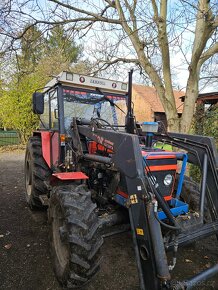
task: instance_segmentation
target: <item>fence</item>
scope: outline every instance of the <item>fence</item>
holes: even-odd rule
[[[18,132],[14,131],[0,131],[0,146],[12,145],[16,145],[20,144],[20,138]]]

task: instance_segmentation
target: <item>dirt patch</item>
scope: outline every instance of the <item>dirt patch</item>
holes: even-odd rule
[[[24,151],[15,152],[0,153],[0,190],[1,194],[0,211],[0,289],[5,290],[60,290],[62,289],[54,277],[49,253],[47,219],[46,212],[31,212],[27,206],[24,197],[24,182],[23,169]],[[101,272],[95,277],[91,283],[83,288],[86,290],[113,290],[139,290],[139,285],[132,244],[130,233],[126,233],[118,236],[111,237],[106,239],[103,248],[104,257]],[[179,261],[174,273],[174,277],[180,279],[186,278],[214,264],[218,261],[218,245],[216,239],[213,237],[197,243],[195,247],[191,247],[180,250],[178,259]],[[212,280],[204,283],[195,289],[218,289],[218,277],[214,277]]]

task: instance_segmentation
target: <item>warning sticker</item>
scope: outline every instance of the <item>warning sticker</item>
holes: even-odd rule
[[[134,204],[138,203],[137,195],[135,194],[133,195],[131,195],[130,198],[130,204]]]
[[[137,235],[144,235],[144,233],[143,229],[139,228],[136,228],[136,231]]]

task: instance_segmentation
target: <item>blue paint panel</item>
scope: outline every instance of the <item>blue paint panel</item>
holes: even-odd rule
[[[149,125],[156,125],[154,126],[158,125],[158,122],[142,122],[142,124]]]
[[[171,212],[175,217],[180,215],[188,213],[189,209],[189,208],[188,204],[187,204],[182,201],[175,198],[173,198],[173,199],[169,201],[169,205],[173,207],[173,208],[170,209]],[[117,203],[124,207],[126,207],[126,203],[127,199],[122,196],[118,194],[116,194],[114,198]],[[158,211],[158,218],[161,220],[163,220],[167,218],[164,212],[162,211]]]
[[[185,203],[180,200],[176,199],[172,199],[170,202],[171,207],[172,206],[176,206],[175,207],[170,209],[171,212],[175,217],[180,215],[188,213],[189,209],[189,208],[188,204]],[[159,211],[158,214],[159,219],[162,220],[167,218],[164,212],[163,211]]]
[[[115,197],[115,201],[122,206],[126,207],[125,206],[126,202],[127,199],[122,196],[118,194],[116,194]]]
[[[181,170],[180,175],[179,181],[176,194],[176,198],[178,199],[181,193],[182,189],[183,181],[184,181],[184,177],[186,169],[187,162],[188,158],[188,155],[185,153],[181,153],[181,157],[183,157],[183,161]]]

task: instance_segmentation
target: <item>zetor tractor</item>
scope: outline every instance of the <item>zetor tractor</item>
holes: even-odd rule
[[[218,264],[187,280],[174,282],[171,278],[171,273],[176,265],[177,252],[178,248],[212,235],[218,235],[218,157],[213,139],[208,137],[162,132],[158,128],[158,123],[152,122],[137,123],[133,114],[132,95],[132,71],[130,71],[128,84],[115,81],[63,72],[49,82],[42,93],[37,92],[33,93],[33,112],[40,115],[41,128],[34,132],[27,145],[25,164],[26,198],[31,208],[48,207],[48,219],[50,227],[50,244],[55,274],[64,288],[82,288],[100,269],[102,240],[110,235],[131,230],[141,289],[146,290],[175,289],[189,289],[218,273]],[[200,186],[191,179],[186,172],[187,162],[199,167],[201,174]],[[170,152],[163,148],[178,148]]]

